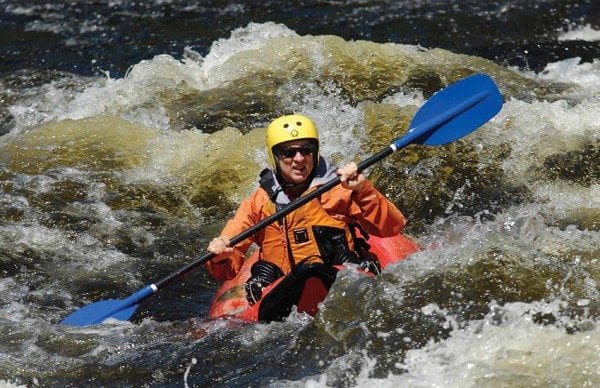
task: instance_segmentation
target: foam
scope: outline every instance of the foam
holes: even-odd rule
[[[558,39],[560,41],[565,41],[580,40],[593,42],[594,41],[600,41],[600,30],[595,29],[589,24],[585,24],[587,25],[571,27],[568,31],[559,34]]]

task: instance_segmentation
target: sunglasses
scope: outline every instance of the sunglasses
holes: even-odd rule
[[[288,158],[286,159],[293,158],[299,151],[302,156],[307,156],[313,154],[315,151],[315,147],[311,145],[303,145],[305,146],[293,147],[289,147],[283,148],[277,151],[277,154],[282,158]]]

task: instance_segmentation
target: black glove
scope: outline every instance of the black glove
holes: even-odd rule
[[[365,260],[360,263],[360,268],[367,272],[373,273],[373,274],[377,275],[381,273],[381,268],[377,260],[373,261],[369,260]]]
[[[247,281],[245,285],[246,297],[248,301],[251,305],[255,304],[262,296],[262,289],[267,286],[280,277],[283,276],[283,272],[274,264],[266,261],[261,260],[252,265],[251,271],[251,276]]]
[[[368,250],[368,246],[358,245],[358,254],[361,260],[360,267],[367,272],[369,272],[377,275],[381,273],[381,267],[377,256]]]
[[[358,256],[357,253],[344,247],[340,247],[335,253],[332,261],[333,265],[341,265],[345,263],[350,263],[359,264],[361,261]]]
[[[262,295],[262,289],[267,285],[263,285],[263,280],[260,278],[250,278],[245,284],[246,298],[251,305],[255,304],[259,300],[261,299]]]
[[[360,268],[367,272],[370,272],[374,274],[379,274],[381,270],[377,257],[373,254],[367,250],[359,247],[360,252],[357,253],[348,249],[339,249],[336,253],[333,260],[333,265],[341,265],[347,263],[358,264]]]

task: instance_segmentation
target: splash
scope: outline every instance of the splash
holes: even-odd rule
[[[589,41],[591,42],[596,41],[600,41],[600,30],[594,28],[589,24],[585,24],[587,25],[573,27],[567,31],[562,33],[558,36],[558,41],[567,41],[576,40]]]
[[[462,384],[541,384],[596,383],[598,303],[598,169],[598,61],[581,63],[577,58],[549,64],[540,74],[510,69],[476,57],[414,46],[345,40],[334,36],[302,36],[277,23],[251,24],[214,43],[206,57],[188,48],[182,60],[163,54],[135,64],[124,77],[60,78],[28,89],[24,96],[9,99],[15,125],[0,140],[0,188],[1,250],[3,343],[6,347],[7,375],[28,378],[42,370],[41,384],[112,382],[118,374],[122,384],[179,382],[187,366],[187,384],[241,383],[262,379],[259,384],[421,385]],[[135,288],[195,259],[256,182],[256,173],[265,165],[264,126],[273,116],[292,110],[311,114],[322,132],[323,151],[338,161],[368,156],[405,130],[418,106],[441,86],[476,71],[488,73],[498,82],[507,100],[501,113],[484,127],[455,145],[433,149],[413,146],[366,173],[410,217],[409,230],[425,249],[408,261],[387,270],[375,282],[342,276],[314,321],[292,316],[288,321],[268,326],[228,328],[222,323],[190,321],[190,316],[204,316],[216,284],[201,271],[142,307],[142,323],[83,332],[71,331],[50,324],[88,301],[123,296]],[[584,359],[562,376],[560,358],[572,365],[577,347]],[[203,329],[196,339],[187,335],[199,326]],[[542,371],[537,364],[549,365],[556,371]]]
[[[490,385],[566,385],[593,386],[600,382],[598,371],[599,364],[595,355],[600,347],[600,334],[595,327],[576,334],[565,335],[564,329],[551,325],[545,326],[535,322],[535,312],[540,311],[546,314],[556,313],[558,305],[513,303],[502,306],[492,306],[492,311],[482,322],[474,322],[466,328],[454,330],[450,338],[442,343],[431,343],[422,349],[409,351],[404,364],[407,374],[391,378],[385,383],[407,386],[423,387],[428,386],[443,387],[456,387]]]

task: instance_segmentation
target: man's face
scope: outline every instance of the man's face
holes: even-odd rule
[[[301,140],[295,140],[287,142],[277,147],[276,152],[278,166],[281,177],[288,183],[297,184],[303,183],[310,175],[314,167],[314,153],[318,150],[310,140],[303,139]]]

